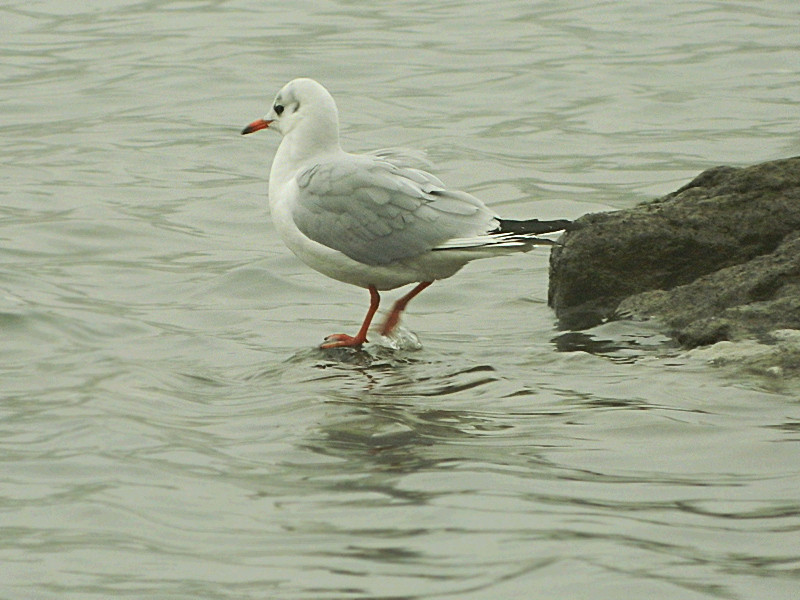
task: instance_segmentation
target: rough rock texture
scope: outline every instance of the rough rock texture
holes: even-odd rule
[[[667,323],[677,341],[685,346],[692,347],[745,337],[750,333],[760,334],[777,329],[800,328],[800,232],[792,234],[771,254],[759,256],[745,263],[725,268],[668,291],[659,290],[641,293],[624,299],[617,308],[616,316],[638,318],[657,316]]]
[[[768,331],[785,328],[800,329],[800,156],[743,168],[721,167],[710,169],[676,192],[628,210],[587,215],[576,221],[576,228],[566,233],[551,255],[549,300],[563,328],[578,329],[590,327],[610,318],[657,317],[668,325],[674,337],[687,348],[741,337],[765,335]]]

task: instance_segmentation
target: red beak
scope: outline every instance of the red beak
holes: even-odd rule
[[[259,119],[254,121],[244,128],[241,133],[243,135],[249,134],[256,131],[263,129],[268,128],[272,121],[270,120]]]

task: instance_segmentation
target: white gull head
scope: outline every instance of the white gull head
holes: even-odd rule
[[[285,138],[282,144],[292,163],[301,163],[317,155],[340,151],[338,109],[332,96],[324,86],[310,78],[298,78],[289,82],[277,93],[268,114],[247,126],[242,133],[249,133],[265,128],[276,130]]]

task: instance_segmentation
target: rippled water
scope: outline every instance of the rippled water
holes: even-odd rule
[[[673,190],[709,165],[744,164],[799,154],[797,2],[423,2],[50,2],[11,2],[0,8],[1,160],[0,372],[0,596],[10,598],[796,598],[800,584],[800,413],[795,383],[713,367],[673,349],[657,331],[622,323],[605,325],[588,338],[559,338],[546,302],[547,251],[476,263],[415,299],[404,323],[423,343],[417,352],[372,345],[361,354],[314,349],[325,334],[356,329],[366,307],[366,292],[323,279],[292,257],[273,233],[266,207],[266,179],[277,136],[240,137],[240,127],[265,113],[274,91],[296,75],[313,75],[329,87],[339,102],[346,148],[358,151],[396,145],[426,149],[445,181],[478,194],[506,216],[574,217],[593,210],[624,207]]]

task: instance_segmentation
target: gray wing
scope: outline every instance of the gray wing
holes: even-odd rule
[[[484,234],[497,226],[497,219],[480,200],[464,192],[448,191],[436,177],[422,170],[401,166],[377,156],[346,155],[339,159],[314,165],[297,175],[299,192],[293,215],[297,227],[309,238],[341,252],[353,259],[371,265],[381,265],[423,254],[448,240]]]

